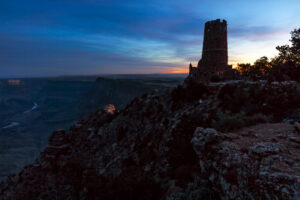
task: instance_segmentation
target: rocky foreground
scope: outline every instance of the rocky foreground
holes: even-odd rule
[[[86,121],[82,121],[72,126],[69,131],[62,130],[54,131],[49,140],[49,145],[34,163],[24,168],[19,174],[10,176],[0,187],[0,200],[37,199],[59,199],[63,200],[72,199],[166,199],[170,200],[227,199],[300,199],[300,90],[295,82],[272,83],[236,81],[232,82],[208,84],[187,83],[163,94],[151,93],[134,99],[122,110],[117,110],[110,106],[91,115]]]

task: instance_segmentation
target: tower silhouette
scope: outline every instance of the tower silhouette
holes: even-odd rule
[[[209,67],[215,67],[213,68],[227,66],[228,62],[227,40],[227,23],[225,20],[221,21],[219,19],[211,21],[205,23],[205,28],[203,44],[202,57],[199,63],[198,67],[202,66]]]
[[[196,80],[210,80],[211,76],[216,74],[219,75],[223,75],[228,72],[232,70],[232,66],[228,64],[228,54],[227,31],[227,21],[218,19],[216,20],[209,21],[205,23],[204,38],[202,52],[202,56],[198,63],[197,67],[189,66],[190,72],[189,77]]]

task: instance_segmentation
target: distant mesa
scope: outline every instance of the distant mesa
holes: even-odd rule
[[[20,85],[21,84],[21,80],[17,79],[8,79],[7,82],[8,85]]]
[[[202,57],[199,61],[197,67],[193,67],[190,63],[189,70],[189,74],[188,79],[199,81],[209,81],[213,75],[225,76],[229,74],[234,72],[232,65],[228,65],[228,55],[227,32],[227,24],[226,20],[216,19],[218,20],[213,20],[205,23],[205,27],[203,44]]]

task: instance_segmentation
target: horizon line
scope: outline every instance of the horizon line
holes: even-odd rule
[[[139,75],[143,76],[144,75],[175,75],[173,76],[180,75],[188,75],[188,73],[104,73],[102,74],[83,74],[65,75],[57,75],[39,76],[5,76],[1,77],[0,75],[0,80],[15,79],[39,79],[52,78],[56,78],[73,77],[91,77],[110,76],[122,76]]]

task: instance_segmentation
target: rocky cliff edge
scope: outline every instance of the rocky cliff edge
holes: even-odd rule
[[[276,83],[233,81],[223,83],[205,84],[189,83],[163,93],[150,93],[134,99],[122,110],[117,110],[111,106],[107,109],[97,111],[86,120],[73,125],[68,131],[58,130],[52,133],[47,147],[36,161],[22,170],[19,174],[10,176],[0,187],[0,200],[37,199],[161,199],[175,200],[210,199],[300,199],[300,193],[300,93],[299,86],[294,82]]]

